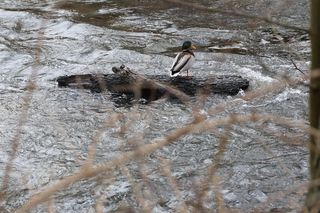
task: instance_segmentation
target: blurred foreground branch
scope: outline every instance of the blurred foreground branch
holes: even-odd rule
[[[234,115],[219,119],[215,119],[201,120],[197,122],[189,124],[181,128],[172,131],[165,137],[155,139],[149,144],[143,145],[137,148],[136,150],[127,152],[117,157],[113,160],[91,167],[84,167],[77,172],[70,176],[68,176],[52,185],[39,190],[40,192],[32,197],[19,209],[15,212],[20,213],[25,212],[31,209],[37,205],[48,200],[53,195],[57,192],[65,189],[76,182],[94,177],[105,172],[111,172],[117,167],[128,163],[135,159],[142,158],[165,146],[169,145],[179,139],[189,134],[202,132],[219,127],[230,125],[230,119],[235,124],[250,122],[265,122],[269,121],[278,124],[287,126],[293,128],[299,128],[313,135],[317,138],[320,138],[320,133],[314,129],[310,128],[303,121],[299,121],[284,117],[270,115],[256,114],[254,113],[250,115]]]

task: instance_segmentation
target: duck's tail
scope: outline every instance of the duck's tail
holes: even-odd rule
[[[172,77],[176,77],[179,73],[179,71],[174,71],[176,70],[172,69],[170,71],[170,76]]]

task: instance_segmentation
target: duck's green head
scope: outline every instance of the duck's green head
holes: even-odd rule
[[[190,49],[193,50],[197,48],[191,43],[193,42],[190,41],[184,41],[182,46],[182,50],[186,50]]]

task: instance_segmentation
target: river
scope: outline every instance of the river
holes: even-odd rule
[[[50,185],[79,170],[87,158],[89,145],[98,138],[94,163],[98,164],[112,159],[141,145],[147,144],[193,122],[195,111],[205,118],[211,120],[227,118],[231,115],[271,115],[276,118],[288,118],[308,125],[308,82],[303,79],[309,68],[310,42],[305,32],[266,23],[262,21],[218,13],[195,7],[165,1],[145,0],[70,1],[44,0],[0,0],[0,129],[0,182],[3,186],[6,165],[13,154],[12,145],[16,141],[18,145],[12,163],[6,196],[0,203],[0,212],[12,212],[27,202],[30,197]],[[202,189],[206,184],[210,168],[216,163],[215,182],[200,202],[203,212],[213,212],[222,206],[235,211],[246,212],[262,211],[297,212],[302,209],[308,174],[308,135],[303,129],[273,122],[253,119],[240,124],[235,123],[185,135],[173,143],[147,155],[142,159],[133,160],[99,176],[78,182],[56,193],[51,202],[36,206],[31,212],[45,212],[52,210],[59,212],[94,212],[101,207],[101,212],[134,210],[139,213],[143,209],[153,212],[177,212],[182,206],[193,212],[200,212],[198,202]],[[213,95],[196,98],[191,106],[160,100],[148,104],[138,103],[131,106],[119,106],[113,102],[108,92],[98,93],[68,88],[58,88],[55,79],[63,75],[94,73],[111,73],[111,67],[123,64],[142,74],[166,74],[183,40],[192,40],[197,47],[195,63],[192,70],[193,75],[212,75],[235,74],[251,80],[249,89],[235,96]],[[275,21],[302,28],[308,28],[308,0],[275,1],[271,0],[217,1],[202,0],[197,2],[206,7],[268,17]],[[35,89],[28,90],[30,79],[35,81]],[[243,96],[257,91],[261,93],[250,98]],[[299,83],[284,83],[284,79],[291,79]]]

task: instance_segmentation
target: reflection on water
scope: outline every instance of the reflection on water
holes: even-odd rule
[[[250,80],[250,92],[279,81],[280,76],[287,75],[296,79],[301,78],[301,73],[295,69],[290,60],[292,57],[299,69],[308,70],[308,60],[310,52],[308,39],[304,33],[270,27],[257,21],[248,26],[248,20],[227,17],[163,1],[136,0],[98,1],[4,1],[0,2],[0,110],[2,117],[0,121],[0,177],[2,178],[11,147],[10,143],[14,135],[24,101],[23,97],[29,76],[34,67],[35,50],[39,47],[39,30],[43,27],[44,33],[42,38],[40,64],[38,64],[37,89],[34,93],[26,125],[22,129],[19,148],[10,179],[8,198],[1,206],[10,212],[22,204],[42,187],[77,171],[87,157],[89,143],[100,133],[95,162],[99,163],[112,159],[125,151],[134,150],[137,145],[150,143],[153,139],[167,135],[170,131],[192,122],[192,112],[198,107],[201,115],[214,119],[223,118],[230,114],[249,114],[253,112],[307,120],[308,90],[304,85],[284,86],[283,90],[248,101],[240,100],[241,94],[234,97],[215,95],[199,99],[193,107],[159,100],[146,105],[140,104],[129,107],[116,107],[109,93],[94,94],[84,90],[64,89],[58,88],[54,79],[63,75],[91,73],[110,73],[112,67],[124,64],[143,74],[166,74],[183,40],[190,39],[199,47],[196,53],[197,60],[191,72],[196,75],[238,74]],[[198,182],[206,181],[208,168],[215,160],[219,150],[220,137],[226,136],[223,127],[203,133],[187,135],[173,144],[147,156],[144,161],[130,162],[128,168],[131,179],[122,167],[113,174],[107,174],[100,178],[80,182],[54,196],[57,212],[91,212],[99,199],[103,199],[105,212],[130,205],[137,208],[142,205],[134,198],[136,185],[143,199],[157,212],[174,212],[179,201],[161,166],[168,160],[182,198],[190,206],[195,204]],[[229,142],[217,173],[220,178],[223,198],[226,206],[246,211],[253,209],[292,186],[305,182],[308,177],[306,148],[300,143],[307,142],[307,135],[299,129],[293,129],[266,122],[259,122],[230,127]],[[227,1],[204,1],[196,1],[214,8],[234,7],[240,10],[258,13],[277,4],[276,1],[253,1]],[[299,1],[295,1],[281,12],[285,14],[280,20],[307,25],[307,5]],[[296,193],[265,206],[269,208],[298,209],[288,204],[303,204],[303,195]],[[228,104],[220,114],[208,115],[208,111],[219,104],[232,103],[233,98],[240,105]],[[204,206],[212,210],[216,208],[213,191],[209,191]],[[44,212],[45,205],[36,208],[33,212]],[[283,15],[277,10],[271,11],[274,16]],[[115,116],[119,116],[117,120],[111,120]]]

